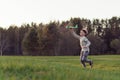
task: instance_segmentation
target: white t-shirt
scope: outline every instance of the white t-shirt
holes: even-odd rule
[[[81,51],[89,51],[89,47],[91,43],[90,42],[85,36],[82,37],[78,35],[73,31],[72,30],[72,35],[73,33],[74,37],[80,40]]]

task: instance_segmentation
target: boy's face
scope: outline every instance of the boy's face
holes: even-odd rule
[[[80,36],[85,36],[86,35],[84,31],[81,30],[80,32]]]

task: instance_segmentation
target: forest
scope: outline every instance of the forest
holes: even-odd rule
[[[66,26],[70,21],[74,26],[78,24],[78,28],[74,31],[79,35],[80,30],[85,27],[87,27],[89,33],[87,36],[91,43],[90,50],[90,54],[93,55],[120,54],[120,17],[113,17],[110,19],[95,19],[91,20],[83,18],[79,18],[79,17],[77,18],[71,18],[70,20],[66,21],[58,22],[60,21],[51,21],[47,24],[44,24],[40,22],[39,24],[34,22],[33,22],[29,24],[21,24],[21,26],[13,25],[9,26],[9,28],[3,28],[3,26],[0,27],[0,55],[21,55],[40,56],[75,56],[80,54],[80,51],[81,49],[79,45],[79,40],[75,39],[73,35],[71,34],[70,30],[66,28]]]

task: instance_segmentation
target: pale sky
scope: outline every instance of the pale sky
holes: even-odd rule
[[[91,19],[91,20],[95,18],[101,19],[101,18],[105,19],[108,18],[112,18],[110,17],[115,16],[120,17],[120,0],[0,0],[0,27],[9,27],[9,26],[14,24],[18,26],[22,25],[24,23],[29,23],[33,22],[40,23],[48,23],[55,20],[64,21],[68,20],[72,17],[77,17]]]

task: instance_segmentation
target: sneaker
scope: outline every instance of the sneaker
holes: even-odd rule
[[[91,61],[90,63],[91,69],[93,66],[93,61]]]

